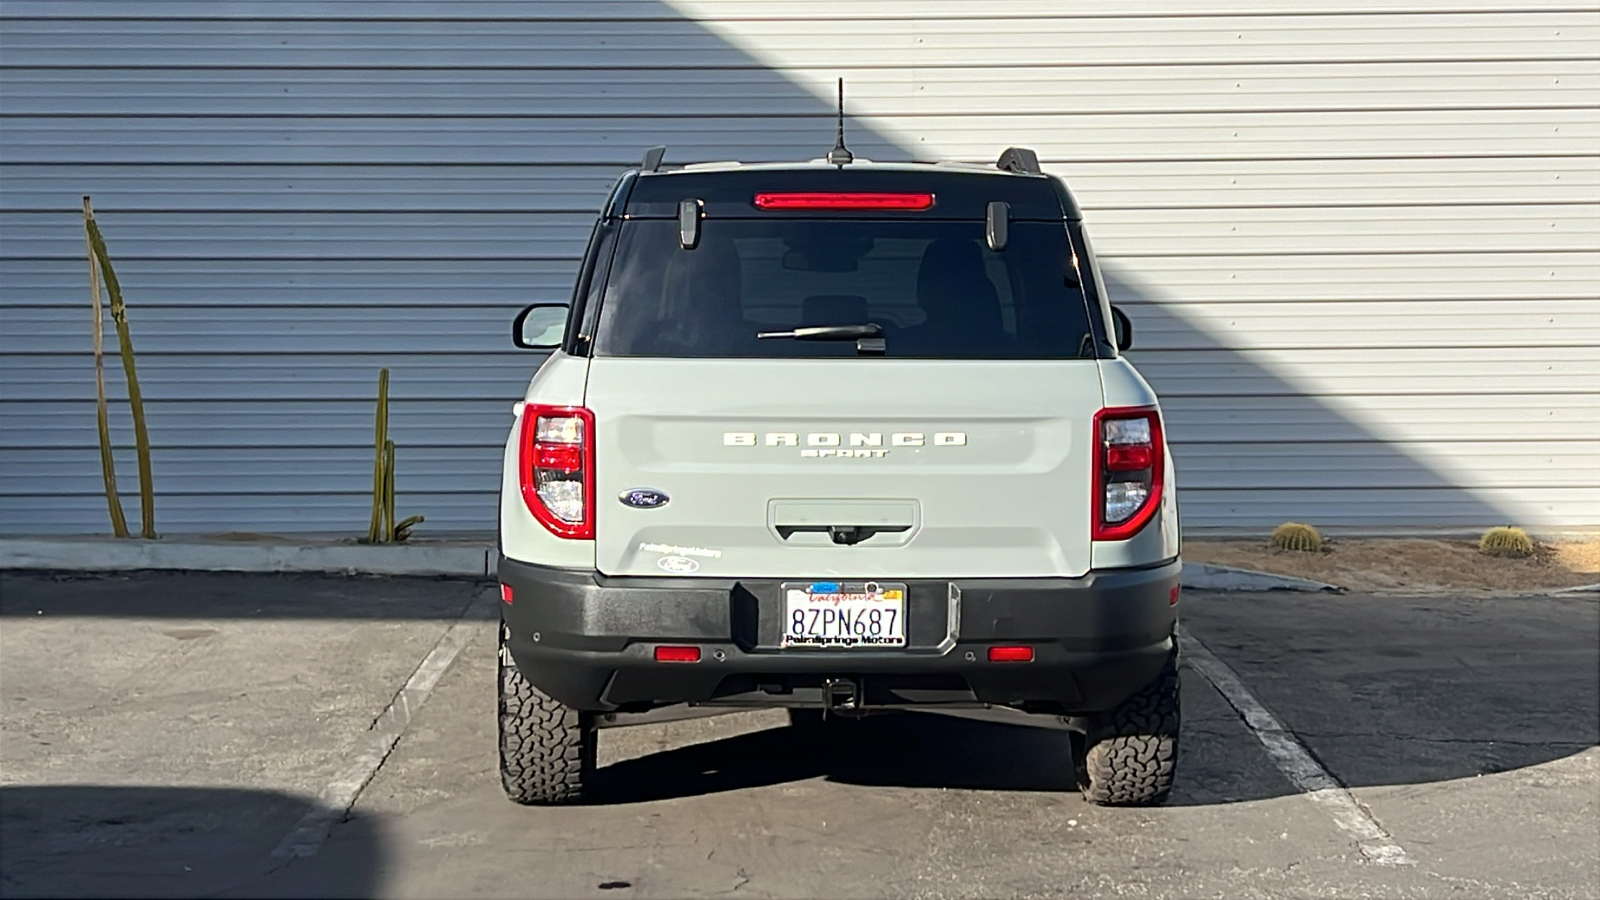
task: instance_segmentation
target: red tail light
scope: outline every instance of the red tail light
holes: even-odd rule
[[[1093,483],[1095,507],[1092,535],[1095,541],[1116,541],[1133,537],[1149,523],[1160,506],[1164,471],[1164,439],[1159,412],[1153,408],[1110,408],[1099,411],[1094,418],[1095,449]]]
[[[562,538],[587,540],[594,538],[594,421],[592,412],[582,407],[557,407],[526,404],[522,418],[519,461],[520,487],[525,504],[536,519],[554,534]]]
[[[753,202],[758,209],[769,210],[927,210],[934,204],[934,195],[929,193],[846,192],[769,192],[756,194]]]

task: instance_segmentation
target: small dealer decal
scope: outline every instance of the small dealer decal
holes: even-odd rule
[[[700,566],[699,562],[691,558],[680,556],[665,556],[657,559],[657,566],[666,572],[673,574],[691,574],[699,570]]]
[[[666,572],[673,574],[691,574],[700,570],[701,564],[698,558],[716,559],[722,557],[722,551],[711,548],[647,542],[642,542],[637,546],[640,552],[664,554],[656,562],[657,567]]]

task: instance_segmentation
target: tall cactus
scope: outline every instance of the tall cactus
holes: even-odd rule
[[[409,517],[396,524],[395,518],[395,444],[388,436],[389,408],[389,370],[385,368],[380,370],[375,418],[374,443],[373,504],[366,543],[387,543],[407,540],[412,527],[425,520],[421,515]]]
[[[377,405],[375,415],[375,433],[374,437],[375,451],[373,483],[373,502],[367,542],[377,543],[384,538],[384,511],[386,495],[386,458],[389,370],[383,367],[379,374]]]
[[[149,540],[157,537],[154,521],[153,486],[151,450],[124,299],[102,235],[95,220],[89,195],[83,198],[85,224],[91,258],[91,285],[95,293],[96,319],[97,378],[101,401],[102,467],[109,473],[106,479],[108,494],[114,497],[115,487],[114,472],[108,464],[110,453],[109,426],[104,417],[103,392],[103,364],[100,352],[101,328],[99,293],[99,278],[93,274],[95,270],[103,277],[124,371],[135,435],[141,506],[141,536]],[[127,536],[125,521],[118,530],[117,523],[121,518],[120,501],[115,501],[112,512],[113,524],[119,536]]]
[[[395,541],[395,446],[393,441],[386,439],[384,445],[385,472],[384,477],[384,541]]]
[[[104,374],[104,313],[101,289],[100,269],[95,253],[90,227],[93,217],[90,197],[86,195],[82,199],[93,318],[93,353],[96,388],[96,405],[99,451],[105,492],[114,535],[122,539],[129,536],[124,512],[117,487]]]

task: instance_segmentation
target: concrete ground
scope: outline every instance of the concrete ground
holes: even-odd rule
[[[602,732],[598,797],[585,807],[531,810],[504,801],[495,774],[493,585],[446,580],[180,574],[81,576],[0,575],[0,894],[8,896],[229,896],[570,897],[751,896],[1506,897],[1600,897],[1600,603],[1594,595],[1501,599],[1187,593],[1182,603],[1190,646],[1179,788],[1165,809],[1092,808],[1072,791],[1062,731],[937,715],[899,714],[849,724],[825,742],[795,734],[782,712],[743,713]],[[1341,788],[1303,794],[1257,734],[1269,743],[1299,740],[1357,801],[1340,808]],[[1355,813],[1400,853],[1401,866],[1372,863],[1347,818]],[[1210,653],[1264,709],[1267,721],[1213,686]],[[345,801],[374,769],[346,813]]]

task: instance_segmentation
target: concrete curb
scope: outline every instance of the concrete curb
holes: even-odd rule
[[[167,540],[153,541],[101,538],[0,538],[0,569],[90,571],[177,570],[273,573],[303,572],[419,576],[494,577],[498,554],[493,543],[472,541],[370,545],[347,543],[297,543],[290,541]],[[1185,563],[1181,578],[1184,587],[1192,590],[1342,592],[1343,588],[1319,582],[1209,564]]]
[[[323,544],[239,541],[152,541],[83,538],[79,539],[0,539],[0,569],[35,569],[80,571],[179,570],[277,573],[296,572],[428,576],[490,577],[493,573],[497,555],[494,545],[476,542],[391,545]]]
[[[1600,593],[1600,583],[1587,585],[1577,586],[1556,590],[1551,593],[1555,594]]]
[[[1180,583],[1185,589],[1223,591],[1284,591],[1345,593],[1346,589],[1339,586],[1315,581],[1239,568],[1191,562],[1184,562]]]

